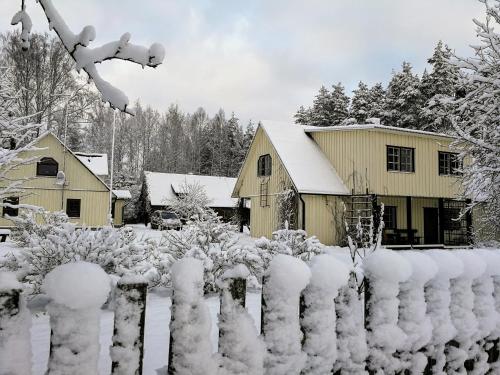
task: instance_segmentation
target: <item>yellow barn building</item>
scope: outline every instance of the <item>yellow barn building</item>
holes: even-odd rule
[[[33,143],[37,150],[21,156],[22,158],[37,157],[37,162],[20,166],[8,176],[14,179],[27,179],[23,185],[23,194],[19,197],[10,197],[6,199],[7,203],[42,207],[48,211],[61,211],[66,212],[72,222],[80,226],[96,228],[108,225],[109,203],[109,195],[110,189],[102,179],[93,172],[88,164],[70,150],[51,132],[47,132],[36,139]],[[123,209],[125,200],[131,198],[128,191],[115,190],[113,194],[113,222],[115,226],[123,226]],[[13,223],[4,216],[18,216],[19,209],[5,206],[1,207],[0,228],[12,227]]]
[[[251,235],[255,237],[265,236],[270,237],[274,231],[284,225],[283,207],[288,207],[284,202],[291,199],[292,215],[288,214],[287,220],[293,228],[304,229],[308,234],[317,236],[323,244],[334,245],[346,243],[345,222],[354,227],[360,218],[366,223],[372,215],[376,217],[384,203],[384,224],[383,242],[388,245],[462,245],[469,242],[473,219],[470,214],[457,219],[461,210],[466,204],[461,191],[460,177],[461,159],[449,149],[453,138],[442,134],[391,127],[373,124],[329,127],[306,127],[289,124],[266,122],[259,126],[240,172],[232,196],[251,200],[250,227]],[[286,199],[284,192],[289,192]]]

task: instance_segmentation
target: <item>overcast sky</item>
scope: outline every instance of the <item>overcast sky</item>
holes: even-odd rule
[[[173,0],[53,0],[55,4],[75,33],[88,24],[95,25],[97,32],[96,44],[116,39],[128,30],[132,35],[132,42],[149,45],[154,42],[161,42],[166,48],[166,62],[156,69],[142,69],[138,65],[122,62],[106,62],[99,67],[103,77],[125,91],[132,103],[135,99],[164,111],[170,103],[177,103],[183,111],[191,112],[202,105],[211,115],[221,107],[229,114],[233,111],[243,122],[266,119],[291,122],[298,105],[309,105],[320,86],[342,82],[350,93],[361,79],[370,85],[381,80],[386,85],[393,69],[399,69],[402,60],[410,61],[420,75],[437,41],[441,39],[462,55],[470,53],[469,45],[475,42],[475,29],[471,18],[483,18],[483,5],[474,0]],[[0,0],[0,31],[12,30],[10,19],[20,6],[21,0]],[[33,0],[26,0],[36,31],[48,31],[47,22],[39,5]]]

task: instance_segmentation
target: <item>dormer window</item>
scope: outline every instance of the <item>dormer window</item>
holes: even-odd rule
[[[270,155],[266,154],[259,157],[258,162],[257,176],[259,177],[270,176],[272,172],[272,160]]]
[[[43,176],[56,177],[58,172],[58,165],[57,161],[52,158],[48,157],[43,157],[37,164],[37,168],[36,172],[37,176]]]

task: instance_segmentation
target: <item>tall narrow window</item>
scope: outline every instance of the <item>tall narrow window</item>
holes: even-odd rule
[[[397,225],[396,206],[385,206],[384,209],[384,213],[383,217],[384,221],[384,228],[387,229],[397,229]]]
[[[264,182],[261,182],[260,187],[260,207],[267,207],[269,206],[268,197],[268,181]]]
[[[15,217],[18,216],[18,208],[16,207],[11,207],[14,206],[18,206],[19,204],[19,197],[8,197],[10,198],[6,198],[3,200],[3,204],[2,217],[6,217],[4,216],[7,215],[11,217]]]
[[[37,164],[37,168],[36,172],[37,176],[48,176],[53,177],[57,176],[58,170],[58,165],[57,161],[52,158],[48,157],[43,157]]]
[[[272,160],[270,155],[266,154],[259,157],[258,161],[257,172],[257,176],[260,177],[266,176],[270,176],[272,172]]]
[[[67,199],[66,206],[66,212],[69,218],[79,218],[81,213],[81,200],[79,199]]]
[[[414,155],[414,149],[405,147],[393,146],[387,146],[387,170],[390,171],[411,172],[415,172]]]
[[[444,152],[438,151],[439,167],[439,175],[462,175],[461,170],[463,166],[458,154],[449,152]]]

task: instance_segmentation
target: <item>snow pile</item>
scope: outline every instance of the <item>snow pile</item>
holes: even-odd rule
[[[369,349],[367,364],[369,370],[377,372],[390,373],[401,370],[401,362],[393,355],[404,346],[408,336],[398,326],[399,284],[409,279],[412,273],[411,264],[404,258],[393,251],[382,249],[378,249],[363,260],[363,265],[367,286],[366,294],[367,320],[367,341]]]
[[[147,282],[143,277],[135,275],[126,275],[119,280],[115,293],[114,303],[115,307],[114,333],[113,338],[113,345],[110,350],[110,354],[112,361],[116,366],[113,370],[113,374],[120,375],[134,375],[140,368],[140,358],[143,342],[141,339],[141,329],[144,330],[143,314],[145,313],[145,290],[147,287]]]
[[[399,320],[398,325],[403,330],[407,337],[404,345],[401,349],[400,357],[403,363],[404,368],[416,373],[423,373],[427,363],[427,358],[420,350],[431,341],[433,327],[430,317],[426,315],[427,307],[425,299],[424,285],[438,273],[438,267],[431,257],[416,251],[406,251],[401,254],[411,265],[412,269],[412,273],[411,277],[400,285],[399,297]]]
[[[173,288],[172,305],[172,319],[170,324],[171,340],[171,361],[169,365],[177,375],[211,375],[217,373],[218,364],[212,355],[212,348],[210,340],[211,320],[208,308],[203,297],[203,265],[201,261],[193,258],[184,258],[173,264],[172,271],[172,284]]]
[[[474,312],[474,301],[475,297],[472,288],[474,279],[482,276],[486,269],[486,265],[480,256],[469,250],[457,250],[452,253],[457,256],[463,263],[464,267],[464,271],[462,275],[452,280],[450,288],[451,294],[451,298],[450,311],[453,324],[458,331],[453,341],[448,344],[446,356],[447,362],[447,368],[449,372],[466,373],[467,360],[469,359],[469,352],[474,344],[474,337],[476,332],[479,328],[479,324]]]
[[[463,262],[458,258],[448,251],[436,250],[429,250],[424,253],[431,257],[438,267],[438,273],[426,284],[425,291],[425,297],[427,304],[427,313],[433,326],[433,333],[430,341],[425,350],[427,355],[433,364],[432,371],[436,374],[442,374],[446,363],[445,349],[445,345],[455,337],[457,331],[451,319],[450,310],[451,295],[450,290],[450,280],[460,276],[463,272],[464,268]]]
[[[31,374],[31,343],[30,339],[31,317],[29,310],[27,309],[24,297],[20,296],[19,301],[19,305],[13,309],[5,308],[14,303],[17,298],[17,292],[22,291],[22,286],[17,280],[14,273],[0,272],[0,308],[0,327],[0,374],[4,374],[27,375]]]
[[[303,349],[308,355],[304,372],[308,374],[323,374],[331,372],[337,355],[335,297],[337,297],[339,288],[347,284],[349,276],[349,270],[342,262],[329,255],[317,255],[310,261],[311,277],[310,283],[303,292],[304,304],[304,309],[301,319],[301,324],[305,337]]]
[[[236,301],[234,301],[229,291],[226,287],[222,292],[222,296],[219,319],[219,353],[221,356],[221,369],[220,374],[231,375],[262,375],[264,371],[265,346],[256,329],[254,321],[248,312]]]
[[[265,361],[266,373],[275,375],[288,374],[300,374],[306,362],[307,356],[301,349],[302,332],[300,328],[298,311],[301,292],[309,282],[310,276],[309,267],[302,261],[291,256],[279,254],[273,259],[269,266],[263,288],[263,298],[264,302],[263,311],[263,330],[268,353]]]
[[[77,375],[96,374],[98,366],[99,346],[100,308],[107,299],[110,289],[110,277],[97,265],[84,262],[77,262],[58,266],[46,276],[42,288],[51,299],[48,309],[52,332],[51,341],[52,349],[48,369],[51,374],[59,375],[72,374]]]

